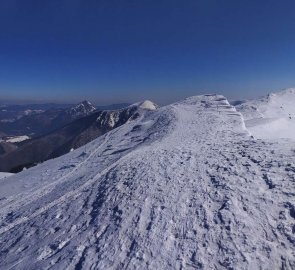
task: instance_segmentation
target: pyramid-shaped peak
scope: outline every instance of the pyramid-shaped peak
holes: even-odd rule
[[[95,108],[92,104],[92,103],[86,100],[83,100],[83,101],[77,104],[77,106],[83,106],[91,108]]]
[[[96,109],[89,101],[85,100],[75,105],[68,110],[67,112],[73,116],[85,116],[95,111]]]

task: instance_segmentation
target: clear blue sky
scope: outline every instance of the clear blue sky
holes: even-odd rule
[[[214,0],[95,0],[0,0],[0,98],[11,99],[73,101],[86,98],[100,104],[119,102],[131,102],[147,98],[163,104],[184,97],[200,93],[217,92],[232,98],[260,96],[271,90],[295,86],[295,0]]]

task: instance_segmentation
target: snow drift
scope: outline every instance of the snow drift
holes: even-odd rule
[[[273,139],[282,138],[288,138],[295,139],[295,89],[291,88],[291,89],[284,90],[279,92],[270,94],[266,97],[256,100],[246,101],[240,105],[236,106],[237,110],[241,112],[246,121],[245,122],[247,127],[253,135],[257,138]]]

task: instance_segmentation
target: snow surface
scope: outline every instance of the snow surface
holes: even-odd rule
[[[13,175],[12,173],[2,172],[0,172],[0,179],[6,178]]]
[[[295,142],[290,140],[280,140],[273,142],[251,139],[241,116],[222,96],[217,95],[196,96],[154,111],[147,111],[139,117],[72,152],[59,158],[50,160],[2,181],[0,192],[0,269],[219,269],[295,269],[295,192]]]
[[[271,94],[261,99],[248,101],[240,105],[236,106],[237,110],[241,112],[245,120],[245,123],[250,132],[257,138],[271,139],[284,138],[288,138],[295,139],[295,88],[286,89],[286,90]]]
[[[33,114],[39,114],[44,112],[44,110],[36,110],[28,109],[24,111],[24,115],[27,116]]]
[[[155,110],[159,107],[157,105],[152,102],[148,100],[147,100],[143,102],[142,102],[139,107],[143,109],[151,110]]]
[[[9,137],[5,140],[6,142],[15,143],[24,141],[30,139],[30,137],[25,135],[21,135],[23,136],[19,136]]]

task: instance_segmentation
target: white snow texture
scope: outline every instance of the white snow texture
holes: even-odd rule
[[[288,138],[295,139],[295,89],[290,88],[280,92],[270,94],[268,96],[258,100],[248,101],[238,106],[237,105],[237,110],[242,113],[245,120],[246,125],[250,132],[257,138],[271,139],[284,138]]]
[[[51,160],[13,176],[1,180],[0,199],[0,269],[291,269],[295,269],[295,192],[295,142],[289,139],[270,141],[253,139],[246,128],[240,114],[219,94],[192,97],[180,102],[154,110],[143,110],[140,116],[84,146],[59,158]],[[144,107],[152,108],[151,104],[146,103]]]
[[[0,179],[2,179],[10,176],[14,174],[10,173],[0,172]],[[1,186],[1,181],[0,184]]]

